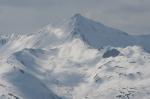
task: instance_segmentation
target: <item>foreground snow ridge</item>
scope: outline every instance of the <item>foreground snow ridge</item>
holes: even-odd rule
[[[0,37],[0,99],[150,99],[150,53],[150,47],[148,43],[150,42],[150,35],[136,36],[130,35],[126,33],[119,30],[108,27],[100,23],[87,18],[79,14],[76,14],[63,24],[62,26],[56,27],[49,25],[41,29],[37,32],[29,35],[16,35],[18,34],[5,35],[1,34]]]

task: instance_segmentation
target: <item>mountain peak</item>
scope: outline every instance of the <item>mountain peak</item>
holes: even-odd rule
[[[76,15],[75,13],[73,17],[81,17],[83,16],[79,13],[76,13]]]
[[[85,26],[89,26],[89,25],[92,26],[90,25],[94,26],[92,25],[98,25],[103,28],[104,26],[102,23],[98,22],[97,22],[87,17],[82,15],[79,13],[76,14],[71,17],[71,21],[70,22],[73,26],[74,24],[74,27],[78,28],[76,27],[81,28]],[[85,27],[87,28],[89,27]]]
[[[119,46],[124,47],[130,45],[134,44],[133,43],[132,36],[126,35],[128,34],[124,32],[117,29],[116,29],[106,26],[100,22],[95,21],[89,18],[85,17],[78,13],[76,14],[72,17],[71,16],[71,20],[69,26],[69,30],[71,30],[71,35],[73,35],[73,37],[80,37],[82,40],[90,45],[95,48],[99,48],[104,46],[111,45],[117,47],[121,47]]]
[[[74,17],[71,18],[75,19],[79,19],[84,17],[79,13],[78,13],[72,16]]]
[[[73,24],[76,25],[74,24],[85,23],[87,22],[91,19],[88,19],[88,18],[84,16],[79,13],[76,14],[71,17],[71,22],[75,23]]]

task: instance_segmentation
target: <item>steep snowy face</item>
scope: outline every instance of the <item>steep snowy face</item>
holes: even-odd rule
[[[132,45],[136,43],[135,42],[134,37],[131,36],[126,33],[119,30],[108,27],[102,24],[92,20],[84,17],[79,14],[75,14],[77,15],[74,15],[71,19],[70,23],[69,28],[73,28],[71,29],[72,34],[78,36],[90,45],[95,48],[100,48],[104,46],[109,46],[107,45],[118,47],[124,47],[128,45]]]
[[[72,37],[72,38],[77,37],[81,39],[86,43],[90,45],[91,47],[95,48],[99,48],[107,46],[120,47],[124,47],[136,45],[143,47],[146,51],[150,52],[149,41],[150,43],[150,35],[140,35],[142,36],[129,35],[128,33],[106,26],[103,24],[99,22],[97,22],[82,16],[83,15],[77,14],[72,17],[71,18],[65,25],[61,27],[67,33],[67,37]],[[68,35],[69,33],[69,36]]]
[[[136,37],[137,45],[138,45],[142,46],[146,51],[150,52],[150,45],[149,47],[150,43],[149,45],[150,39],[150,35],[140,35],[142,36],[138,36]]]

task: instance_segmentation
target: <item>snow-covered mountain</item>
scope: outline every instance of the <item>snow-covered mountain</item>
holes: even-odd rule
[[[129,34],[124,32],[117,29],[112,28],[98,22],[96,22],[90,19],[84,17],[79,14],[76,14],[76,15],[72,17],[71,25],[70,25],[69,29],[72,28],[72,33],[76,35],[80,35],[82,39],[90,45],[95,48],[100,48],[104,46],[108,46],[108,45],[116,47],[126,47],[130,45],[130,46],[134,45],[138,45],[141,46],[148,51],[149,51],[150,47],[148,46],[148,42],[150,42],[150,35],[138,36],[133,35],[129,35]]]
[[[87,18],[79,14],[77,14],[60,26],[53,26],[49,25],[41,29],[37,32],[30,34],[19,35],[13,34],[5,36],[1,34],[0,38],[0,99],[66,99],[150,99],[150,79],[149,74],[150,56],[149,52],[150,48],[148,42],[150,42],[150,35],[138,36],[130,35],[126,33],[121,31],[104,25],[100,23]]]

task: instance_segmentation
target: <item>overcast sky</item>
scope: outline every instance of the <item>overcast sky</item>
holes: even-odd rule
[[[30,33],[36,31],[41,28],[48,24],[52,23],[56,24],[63,21],[65,19],[67,19],[76,13],[80,13],[88,17],[103,23],[106,25],[116,28],[117,28],[132,34],[150,34],[150,0],[0,0],[0,32],[3,33]]]

